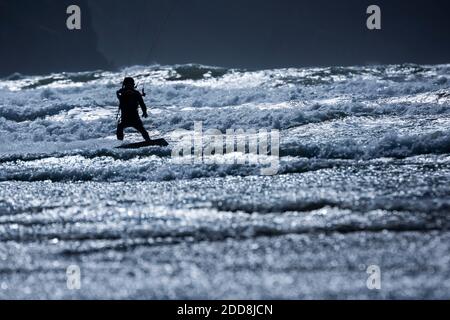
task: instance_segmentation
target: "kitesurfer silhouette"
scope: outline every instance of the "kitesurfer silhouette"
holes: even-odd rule
[[[136,88],[134,79],[130,77],[126,77],[123,82],[122,88],[117,91],[117,96],[120,102],[119,107],[119,111],[121,112],[121,116],[117,126],[117,140],[124,140],[124,129],[130,127],[135,129],[141,133],[146,142],[152,141],[151,140],[148,133],[144,127],[138,112],[139,105],[143,112],[143,117],[146,118],[148,117],[146,104],[144,103],[143,96],[145,96],[144,90],[141,94]]]

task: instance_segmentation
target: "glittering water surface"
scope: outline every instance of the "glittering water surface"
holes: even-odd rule
[[[450,298],[450,66],[395,65],[391,66],[270,70],[262,71],[231,70],[190,65],[135,67],[116,73],[102,71],[29,77],[16,74],[0,81],[0,298],[189,298]],[[146,89],[151,115],[146,124],[155,136],[168,136],[172,130],[179,128],[191,130],[195,121],[202,121],[204,129],[279,129],[281,134],[279,173],[273,176],[261,176],[257,165],[177,164],[172,160],[170,147],[133,150],[115,150],[114,130],[116,110],[115,92],[124,74],[134,76]],[[379,265],[382,272],[382,290],[373,292],[366,287],[368,265]],[[81,289],[73,292],[66,287],[66,267],[77,264],[81,271]],[[130,131],[126,138],[135,142],[139,137]]]

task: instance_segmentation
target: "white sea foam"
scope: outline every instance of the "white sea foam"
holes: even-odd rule
[[[195,65],[179,66],[137,66],[118,72],[101,72],[67,73],[28,77],[11,77],[0,81],[0,159],[4,161],[23,161],[55,157],[59,159],[72,156],[91,158],[109,156],[117,161],[154,155],[168,157],[168,151],[112,151],[117,107],[115,93],[124,75],[134,76],[140,86],[145,85],[151,116],[145,125],[165,135],[179,128],[192,130],[195,121],[202,121],[205,129],[216,128],[224,132],[228,129],[277,129],[281,131],[281,156],[286,157],[368,159],[383,157],[406,157],[423,154],[444,154],[449,152],[450,95],[449,90],[450,69],[448,65],[434,66],[403,65],[367,67],[288,69],[257,71],[231,70]],[[223,169],[223,173],[236,171],[245,174],[253,172],[250,168]],[[72,169],[62,169],[61,176],[77,178]],[[176,173],[175,177],[188,177],[197,175]],[[103,177],[108,177],[107,169],[101,169]],[[16,173],[20,176],[23,171],[17,165]],[[4,171],[2,180],[10,177]],[[81,167],[91,165],[83,161]],[[170,177],[172,170],[165,170]],[[87,178],[84,171],[81,176]]]

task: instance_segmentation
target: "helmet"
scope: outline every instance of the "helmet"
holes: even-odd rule
[[[123,87],[128,88],[135,88],[135,83],[134,79],[130,77],[126,77],[123,82]]]

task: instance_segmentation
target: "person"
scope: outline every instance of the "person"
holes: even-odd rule
[[[151,141],[149,134],[144,127],[138,111],[139,105],[143,112],[143,117],[146,118],[148,117],[146,104],[144,103],[143,96],[145,96],[144,92],[141,93],[136,90],[134,79],[130,77],[126,77],[123,82],[122,89],[117,91],[117,96],[120,102],[119,107],[121,113],[121,117],[117,127],[117,140],[124,140],[124,129],[130,127],[135,129],[141,133],[146,142]]]

